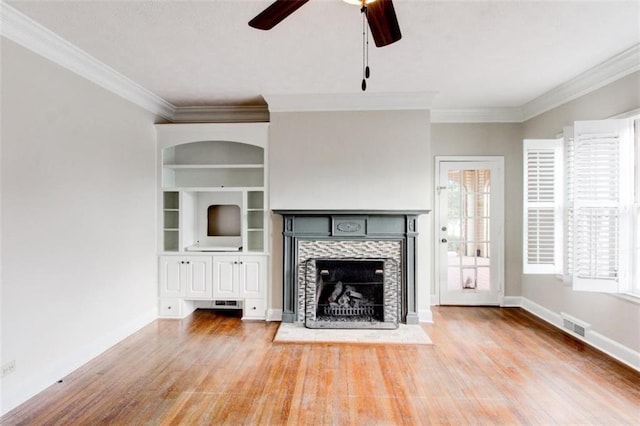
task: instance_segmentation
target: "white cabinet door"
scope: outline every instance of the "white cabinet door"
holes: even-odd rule
[[[189,299],[211,299],[213,295],[212,265],[212,261],[211,257],[194,256],[184,259],[185,263],[181,265],[184,269],[185,273],[185,277],[186,297]]]
[[[265,285],[266,261],[264,257],[254,256],[248,256],[244,257],[240,256],[238,263],[238,272],[240,295],[243,298],[262,298],[265,294]]]
[[[213,256],[214,285],[213,292],[213,298],[225,298],[229,299],[238,298],[260,298],[264,297],[266,289],[266,258],[259,256]]]
[[[162,256],[160,259],[160,287],[159,291],[161,297],[183,297],[185,294],[185,289],[183,277],[183,271],[184,259],[178,257],[168,256]]]
[[[238,257],[218,256],[213,256],[213,297],[219,299],[236,299],[239,297],[238,274]]]
[[[211,257],[201,256],[190,256],[186,257],[172,256],[162,256],[160,259],[160,298],[176,298],[199,299],[211,299],[213,283],[212,278],[212,262]]]

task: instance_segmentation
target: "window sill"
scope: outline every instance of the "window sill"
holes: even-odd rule
[[[611,294],[614,296],[618,298],[626,300],[633,303],[638,304],[640,305],[640,295],[633,294],[629,293],[620,293],[618,294]]]

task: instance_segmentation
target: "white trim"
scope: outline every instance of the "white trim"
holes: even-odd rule
[[[127,100],[147,110],[164,118],[172,119],[176,108],[170,103],[139,85],[118,72],[44,27],[4,2],[0,2],[0,34],[5,37],[69,70]]]
[[[177,107],[146,89],[57,35],[2,1],[0,1],[0,34],[5,37],[147,110],[164,118],[180,122],[193,121],[267,121],[263,107],[220,106],[206,107]],[[640,70],[640,47],[639,43],[543,94],[521,106],[495,108],[437,109],[431,112],[431,123],[521,123],[554,108],[602,87],[633,72]],[[421,92],[417,93],[378,93],[265,95],[271,112],[300,111],[410,110],[430,109],[436,92]]]
[[[486,108],[464,109],[435,109],[431,111],[431,123],[523,123],[523,117],[521,107],[506,107],[504,108]]]
[[[543,94],[522,106],[523,119],[525,121],[586,94],[594,91],[612,82],[622,78],[640,69],[640,43],[631,47]]]
[[[587,330],[587,338],[585,342],[598,349],[621,362],[638,371],[640,371],[640,353],[636,352],[625,346],[601,334],[591,330]]]
[[[268,133],[269,123],[194,123],[187,126],[181,123],[168,123],[166,124],[155,124],[156,139],[159,150],[171,146],[198,141],[215,140],[221,140],[244,143],[266,148],[268,144]],[[237,186],[235,188],[229,190],[238,190]],[[222,190],[220,187],[215,190]]]
[[[610,119],[640,119],[640,108],[637,108],[611,117],[608,118]]]
[[[73,356],[62,359],[52,359],[50,364],[42,365],[40,370],[33,370],[30,374],[26,374],[23,380],[9,392],[3,392],[3,400],[0,415],[3,415],[80,367],[92,359],[106,351],[110,348],[154,321],[158,318],[158,309],[154,308],[149,310],[105,335],[94,335],[95,339],[89,342],[85,346],[79,347],[73,352]]]
[[[300,112],[323,111],[361,111],[382,110],[386,111],[393,110],[430,110],[436,92],[418,92],[414,93],[370,93],[316,94],[272,94],[264,95],[270,112]]]
[[[616,294],[610,294],[610,295],[635,304],[640,304],[640,296],[635,294],[627,293],[620,293]]]
[[[551,324],[557,327],[562,329],[562,320],[559,314],[557,314],[550,310],[524,297],[522,299],[522,308],[527,311]]]
[[[495,167],[500,171],[502,196],[500,200],[501,205],[500,212],[496,215],[492,215],[500,224],[500,230],[498,239],[500,243],[496,253],[492,255],[492,260],[496,259],[498,266],[495,271],[492,269],[498,282],[498,287],[497,302],[486,302],[481,304],[486,305],[499,305],[504,297],[505,285],[505,268],[504,264],[505,254],[505,206],[504,202],[505,192],[505,162],[504,156],[435,156],[434,177],[434,210],[437,216],[434,216],[433,227],[434,235],[439,237],[433,238],[433,248],[435,295],[432,299],[434,303],[440,305],[442,301],[438,271],[442,261],[440,254],[440,238],[439,236],[441,232],[438,228],[441,204],[440,199],[440,189],[447,189],[438,187],[442,164],[446,162],[469,163],[478,162],[489,163],[491,167]]]
[[[201,122],[269,122],[269,111],[267,105],[258,105],[254,106],[205,106],[183,107],[176,107],[172,122],[188,122],[192,123]]]
[[[585,338],[574,333],[571,333],[562,326],[562,316],[526,298],[522,298],[522,308],[527,311],[581,341],[603,352],[611,357],[640,372],[640,353],[633,350],[595,331],[588,329]],[[582,323],[584,321],[576,320]]]
[[[282,321],[282,309],[269,309],[268,308],[267,313],[266,321]]]

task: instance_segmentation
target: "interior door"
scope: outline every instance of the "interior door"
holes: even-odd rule
[[[438,159],[436,232],[437,242],[437,275],[439,291],[439,302],[443,305],[500,305],[503,288],[503,226],[504,183],[503,172],[503,157],[480,158],[475,157],[471,159]]]

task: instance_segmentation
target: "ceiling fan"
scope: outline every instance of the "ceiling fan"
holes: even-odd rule
[[[392,0],[344,0],[344,1],[361,5],[361,10],[366,18],[376,46],[381,47],[391,44],[401,39],[401,34]],[[269,30],[293,13],[309,0],[277,0],[250,21],[249,26],[258,29],[265,30]]]

